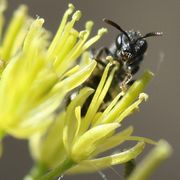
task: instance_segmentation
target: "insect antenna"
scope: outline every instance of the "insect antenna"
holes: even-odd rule
[[[131,40],[127,33],[125,32],[127,31],[125,31],[116,23],[108,19],[104,18],[103,21],[107,23],[108,24],[109,24],[119,30],[127,37],[130,42]]]
[[[145,38],[155,36],[162,36],[163,34],[163,32],[151,32],[149,33],[148,33],[142,37],[140,38]]]
[[[151,32],[144,35],[145,36],[140,37],[137,39],[136,40],[133,44],[134,44],[138,43],[136,42],[144,38],[155,36],[162,36],[163,34],[163,32]]]

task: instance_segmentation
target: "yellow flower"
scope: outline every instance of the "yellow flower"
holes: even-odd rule
[[[142,92],[145,86],[152,77],[152,72],[146,71],[142,77],[134,83],[124,95],[121,91],[103,112],[98,111],[99,107],[100,107],[113,79],[113,76],[116,68],[113,68],[110,72],[111,62],[106,67],[99,84],[94,94],[93,98],[85,116],[81,116],[81,109],[84,103],[86,103],[87,98],[95,91],[88,87],[82,88],[79,93],[71,102],[63,112],[61,112],[47,132],[44,134],[37,134],[30,139],[31,152],[37,164],[41,164],[45,168],[44,174],[48,169],[52,169],[52,172],[41,178],[43,179],[41,180],[50,179],[63,173],[60,168],[69,164],[67,169],[71,168],[67,173],[78,173],[91,172],[106,168],[113,165],[125,163],[126,162],[137,157],[142,151],[146,142],[154,144],[154,141],[145,138],[132,136],[133,128],[129,127],[123,131],[117,132],[117,130],[120,126],[123,119],[129,115],[140,106],[139,105],[142,101],[147,99],[147,95]],[[127,140],[132,140],[139,141],[135,146],[122,152],[110,155],[105,157],[97,158],[98,155],[115,147]]]
[[[67,93],[83,83],[91,74],[96,65],[96,61],[87,61],[86,66],[82,65],[74,66],[79,56],[103,35],[106,31],[106,29],[100,29],[95,37],[88,40],[93,24],[91,21],[87,22],[84,31],[79,32],[74,28],[74,24],[81,18],[81,11],[76,11],[72,16],[70,21],[70,16],[74,10],[74,6],[69,3],[69,8],[65,13],[56,34],[50,42],[50,33],[45,29],[43,27],[44,20],[41,18],[33,19],[27,15],[27,6],[20,6],[15,12],[4,34],[0,33],[1,37],[0,49],[1,71],[0,96],[0,107],[1,111],[0,118],[0,132],[1,136],[9,134],[19,138],[27,138],[38,132],[45,131],[49,126],[54,118],[56,109],[61,105]],[[0,19],[2,19],[0,26],[0,32],[2,32],[4,18],[3,13],[6,6],[6,0],[0,0]]]

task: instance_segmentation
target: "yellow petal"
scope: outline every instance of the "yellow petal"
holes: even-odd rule
[[[131,134],[132,134],[133,130],[133,128],[131,127],[128,128],[116,134],[111,137],[110,137],[104,141],[102,141],[102,143],[98,146],[93,154],[93,156],[95,156],[106,151],[115,147],[119,145],[128,139]]]
[[[81,114],[77,115],[77,111],[75,111],[76,107],[82,106],[88,97],[93,93],[93,89],[89,88],[83,88],[71,102],[68,106],[66,112],[66,118],[65,116],[66,121],[64,122],[63,133],[63,140],[65,147],[68,153],[69,151],[70,153],[70,149],[72,145],[72,143],[75,137],[79,131],[79,129],[78,131],[81,122],[80,121],[80,115]]]
[[[76,140],[75,143],[72,148],[72,155],[71,155],[74,161],[78,162],[79,161],[88,158],[94,151],[98,145],[98,141],[102,140],[105,137],[111,132],[120,126],[119,125],[118,123],[110,123],[108,124],[100,125],[93,128],[92,128],[79,137],[80,138]]]
[[[143,142],[139,142],[137,145],[130,149],[123,152],[117,153],[116,154],[101,158],[91,160],[87,160],[83,161],[77,166],[73,168],[68,172],[71,173],[87,173],[96,171],[107,168],[113,165],[122,164],[136,158],[143,150],[145,145]]]
[[[27,7],[23,5],[21,6],[20,6],[18,10],[16,10],[10,23],[7,30],[6,29],[5,35],[3,39],[2,48],[3,46],[1,57],[4,61],[8,61],[11,55],[11,52],[13,48],[13,43],[14,43],[18,33],[19,33],[21,29],[24,25],[27,17]]]

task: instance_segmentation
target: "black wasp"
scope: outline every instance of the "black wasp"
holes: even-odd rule
[[[132,31],[124,31],[119,25],[112,21],[108,19],[103,19],[103,21],[118,29],[120,32],[115,40],[109,48],[105,47],[101,48],[95,53],[93,53],[93,57],[98,63],[100,65],[104,68],[107,64],[107,61],[105,57],[110,55],[114,61],[118,64],[119,64],[119,69],[117,70],[116,77],[115,77],[117,82],[120,83],[124,82],[124,84],[132,83],[131,79],[134,74],[139,70],[141,61],[143,60],[145,52],[146,52],[147,48],[147,43],[146,38],[148,37],[157,36],[161,36],[163,32],[152,32],[145,34],[147,35],[142,36],[140,32],[131,30]],[[106,55],[106,56],[103,56],[104,51]]]
[[[111,20],[107,19],[103,19],[103,21],[119,30],[120,32],[117,36],[115,40],[109,48],[105,47],[103,47],[96,51],[92,50],[92,58],[96,60],[98,64],[98,65],[95,71],[88,80],[85,85],[89,86],[95,89],[96,89],[98,85],[105,67],[107,65],[108,61],[106,58],[107,56],[111,56],[118,68],[116,72],[110,89],[108,92],[107,96],[105,98],[105,102],[106,102],[110,101],[113,97],[112,96],[114,90],[117,89],[122,90],[131,85],[134,81],[132,78],[135,73],[137,73],[140,67],[140,63],[142,62],[143,58],[148,46],[147,43],[146,38],[154,36],[161,36],[163,32],[152,32],[148,33],[143,36],[139,31],[129,30],[131,31],[126,31],[122,29],[119,25]]]

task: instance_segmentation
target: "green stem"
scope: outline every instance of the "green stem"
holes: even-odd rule
[[[35,179],[33,180],[51,180],[55,179],[60,176],[64,174],[65,171],[69,169],[75,165],[76,165],[76,163],[70,159],[66,159],[54,169],[48,173],[43,176],[39,177],[41,178]]]
[[[0,141],[2,141],[2,140],[6,135],[6,133],[2,130],[0,130]]]
[[[162,140],[161,140],[153,150],[142,160],[131,174],[127,180],[147,180],[154,170],[165,160],[170,156],[172,152],[172,148],[171,147],[166,141]]]
[[[6,135],[6,133],[2,130],[0,130],[0,159],[3,153],[3,147],[2,143],[3,139]]]
[[[38,164],[36,165],[30,170],[29,174],[24,177],[23,180],[37,180],[38,179],[46,173],[48,172],[47,166],[46,168],[45,166],[41,164]]]

